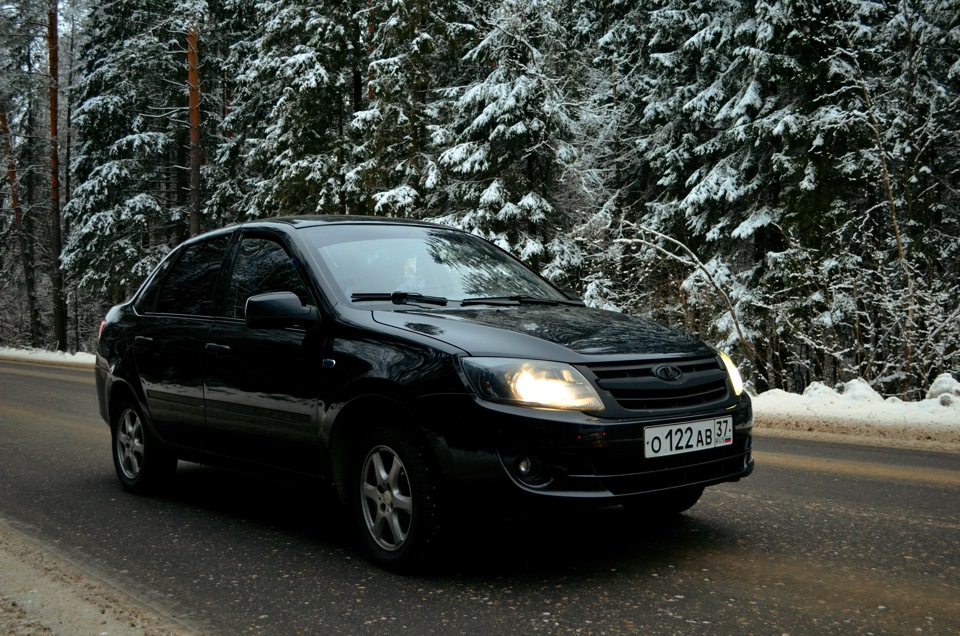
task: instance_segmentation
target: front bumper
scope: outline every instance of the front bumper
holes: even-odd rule
[[[750,399],[745,393],[735,405],[720,409],[697,410],[668,416],[608,420],[574,412],[554,411],[493,404],[468,396],[436,396],[424,399],[420,413],[431,413],[427,425],[445,475],[455,487],[481,487],[514,494],[525,493],[542,499],[603,500],[613,503],[620,498],[692,485],[707,485],[738,480],[750,474],[754,466],[751,452],[753,416]],[[733,444],[727,446],[651,459],[644,458],[644,427],[704,420],[717,416],[731,416],[734,424]]]

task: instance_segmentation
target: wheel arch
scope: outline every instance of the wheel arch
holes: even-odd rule
[[[152,417],[140,392],[133,385],[122,379],[117,378],[112,382],[108,395],[108,424],[112,429],[116,417],[123,403],[130,403],[134,404],[153,438],[163,446],[167,446],[166,442],[160,437],[153,423]]]
[[[411,435],[426,450],[429,460],[439,469],[435,439],[422,425],[411,409],[396,396],[370,393],[355,396],[340,408],[330,431],[328,446],[330,477],[338,497],[343,504],[347,504],[347,486],[351,465],[366,434],[379,426],[387,424],[401,428]]]
[[[149,417],[146,414],[146,409],[143,401],[130,384],[125,381],[115,379],[112,383],[110,387],[108,399],[108,423],[112,426],[121,404],[125,402],[133,402],[144,416],[145,420],[149,421]]]

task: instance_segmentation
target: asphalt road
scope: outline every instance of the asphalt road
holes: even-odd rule
[[[442,566],[430,576],[404,577],[384,572],[365,562],[342,513],[312,484],[286,485],[181,462],[174,491],[163,499],[127,496],[117,484],[110,457],[109,430],[98,416],[92,372],[0,361],[0,518],[149,604],[209,633],[296,634],[743,634],[960,633],[960,454],[758,437],[756,473],[744,482],[711,488],[689,513],[665,522],[637,520],[616,509],[594,514],[498,520],[496,501],[476,501],[474,517],[452,531]]]

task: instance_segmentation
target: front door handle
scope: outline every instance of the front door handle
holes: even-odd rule
[[[216,356],[222,355],[230,352],[230,346],[214,343],[206,343],[205,350],[211,353]]]

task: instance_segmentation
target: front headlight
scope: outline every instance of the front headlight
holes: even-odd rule
[[[502,358],[471,357],[462,359],[463,370],[471,386],[480,397],[491,401],[511,403],[527,406],[570,410],[593,411],[603,410],[603,404],[595,390],[581,373],[570,365],[556,362]]]
[[[735,393],[738,397],[743,392],[744,384],[742,377],[738,369],[728,355],[721,351],[719,353],[725,366]]]

